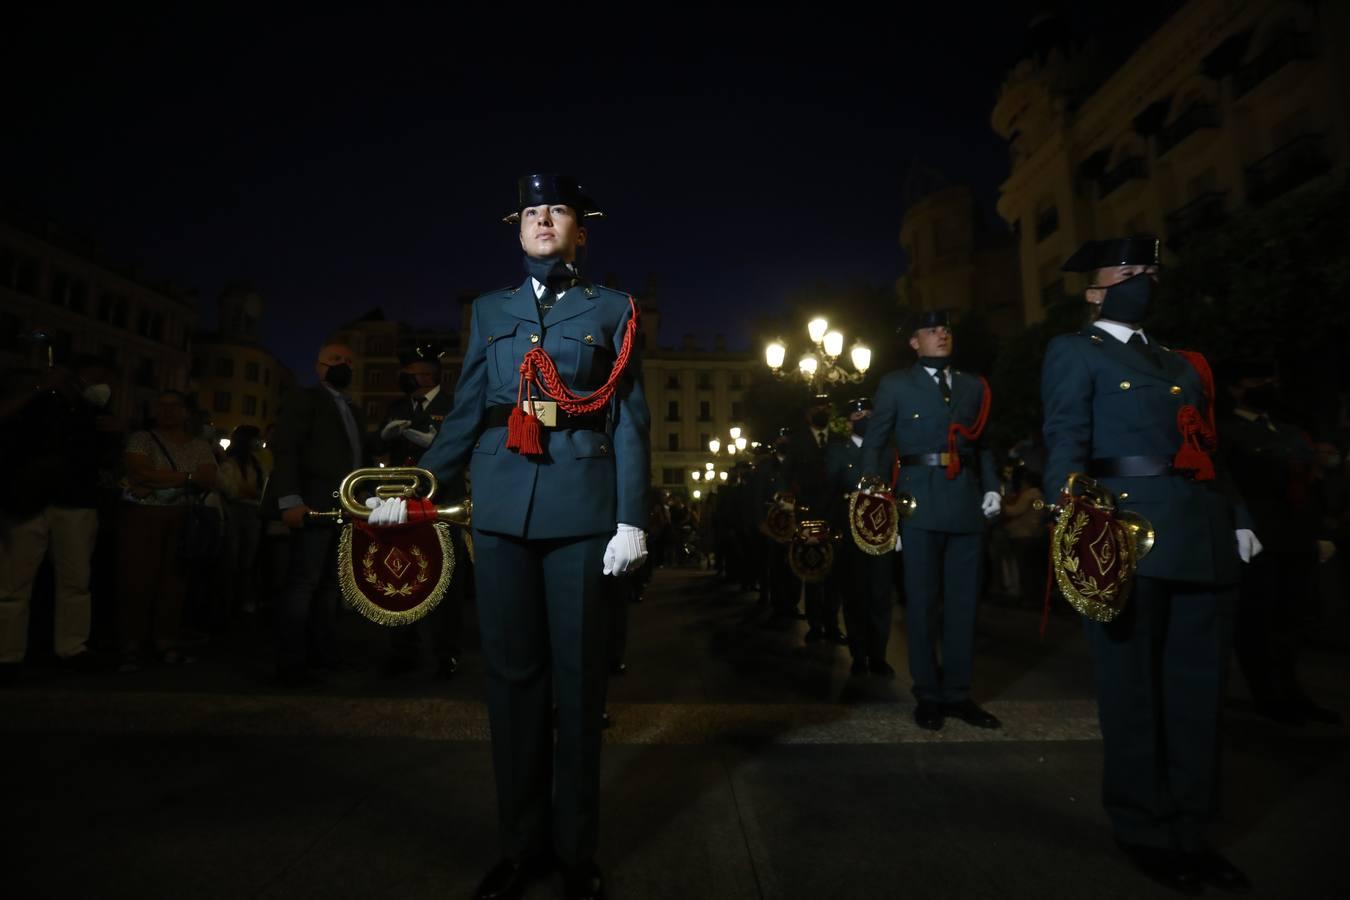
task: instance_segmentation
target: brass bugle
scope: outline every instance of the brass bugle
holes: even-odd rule
[[[1069,475],[1063,491],[1072,494],[1075,485],[1082,485],[1084,498],[1096,507],[1110,512],[1130,533],[1136,552],[1136,560],[1142,560],[1151,550],[1156,542],[1156,531],[1149,520],[1137,512],[1119,509],[1114,494],[1094,479],[1082,473],[1074,472]],[[1049,511],[1057,516],[1062,508],[1056,504],[1047,503],[1043,500],[1035,500],[1032,505],[1036,511]]]
[[[904,492],[895,492],[893,496],[897,512],[897,516],[901,519],[907,519],[914,515],[918,507],[917,499],[911,494]],[[876,475],[865,475],[858,481],[858,490],[868,493],[887,492],[887,488],[882,478]]]
[[[434,473],[419,467],[405,466],[401,467],[373,467],[356,469],[345,477],[335,495],[342,509],[331,511],[310,511],[310,517],[334,519],[344,516],[356,519],[368,519],[372,511],[357,497],[358,488],[374,484],[373,495],[384,499],[401,498],[410,499],[434,497],[439,485]],[[466,497],[461,502],[436,509],[436,520],[468,528],[471,522],[472,501]]]

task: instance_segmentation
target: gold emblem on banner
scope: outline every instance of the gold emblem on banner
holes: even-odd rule
[[[411,545],[406,549],[369,538],[357,566],[353,549],[353,525],[342,525],[338,550],[339,585],[346,603],[366,618],[381,625],[406,625],[421,619],[438,606],[454,575],[456,561],[450,526],[441,522],[426,524],[434,531],[441,554],[439,573],[432,584],[433,561],[422,547]],[[406,607],[397,603],[421,596],[419,600]]]
[[[832,533],[827,522],[820,520],[809,520],[801,523],[794,534],[788,554],[789,567],[798,578],[807,583],[819,583],[825,580],[831,571],[835,556]]]

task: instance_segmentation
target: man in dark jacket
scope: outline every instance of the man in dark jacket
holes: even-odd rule
[[[339,531],[326,523],[307,525],[306,516],[309,511],[329,511],[338,507],[334,494],[346,475],[365,464],[365,419],[345,393],[352,380],[352,350],[345,345],[333,344],[322,347],[314,368],[321,382],[313,386],[293,391],[283,403],[273,442],[274,468],[267,485],[264,508],[275,502],[284,523],[294,531],[285,586],[277,606],[278,645],[277,678],[284,686],[307,683],[310,667],[333,668],[338,664],[335,630],[338,601],[337,550]]]

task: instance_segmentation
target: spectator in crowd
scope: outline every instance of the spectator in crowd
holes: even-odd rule
[[[260,502],[265,480],[262,466],[256,454],[261,448],[262,442],[259,429],[250,425],[240,425],[232,432],[219,473],[219,489],[225,503],[226,517],[223,574],[224,617],[227,621],[241,613],[252,616],[256,611],[257,584],[256,564],[262,525]]]
[[[88,647],[92,619],[91,562],[99,526],[98,514],[100,473],[107,474],[119,437],[106,426],[113,376],[110,364],[93,357],[78,357],[69,365],[11,380],[0,408],[0,462],[9,484],[0,499],[0,665],[8,673],[26,657],[33,582],[44,559],[50,554],[55,576],[53,651],[65,664],[86,667],[94,661]]]
[[[1002,526],[1008,539],[1010,555],[1015,565],[1017,589],[1010,594],[1038,604],[1042,598],[1047,574],[1048,536],[1044,512],[1035,508],[1036,501],[1044,499],[1040,474],[1026,466],[1016,466],[1013,471],[1008,493],[1002,512]]]
[[[123,672],[140,669],[147,654],[172,665],[192,661],[182,648],[181,632],[184,603],[190,569],[180,555],[180,543],[187,527],[188,505],[215,487],[218,471],[212,446],[186,429],[189,413],[186,396],[177,390],[164,390],[155,401],[152,428],[130,435],[125,452],[126,486],[120,513],[118,553],[118,578],[121,606],[119,617]]]

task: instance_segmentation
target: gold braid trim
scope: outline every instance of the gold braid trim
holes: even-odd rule
[[[378,625],[395,626],[410,624],[424,617],[439,605],[454,575],[456,561],[449,525],[441,522],[433,523],[443,555],[442,571],[436,583],[422,602],[405,611],[390,611],[370,601],[357,584],[352,551],[352,524],[342,526],[338,550],[339,583],[347,605]],[[379,583],[372,570],[363,566],[364,578],[390,597],[404,592]],[[420,552],[415,554],[422,574],[419,583],[424,580],[428,564]]]
[[[849,507],[848,512],[851,535],[856,546],[865,553],[876,556],[880,556],[893,551],[898,530],[898,515],[891,516],[884,533],[867,531],[859,533],[858,518],[854,510],[863,491],[855,491],[849,494]]]
[[[1077,541],[1087,522],[1087,515],[1070,505],[1060,513],[1052,534],[1052,557],[1057,585],[1067,601],[1082,615],[1099,622],[1108,623],[1115,619],[1123,609],[1132,585],[1132,578],[1137,564],[1133,542],[1122,534],[1123,526],[1113,521],[1110,526],[1112,540],[1126,559],[1122,560],[1122,567],[1128,575],[1115,584],[1099,585],[1096,579],[1079,571],[1078,558],[1073,552]]]

